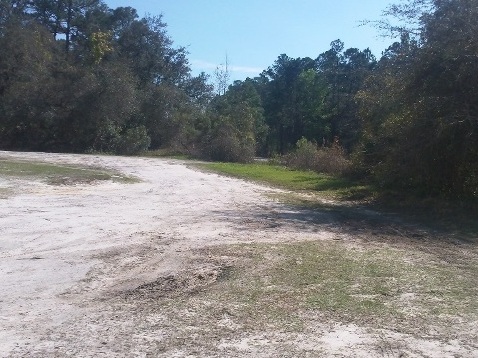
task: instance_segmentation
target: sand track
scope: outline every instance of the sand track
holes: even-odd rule
[[[197,249],[222,244],[264,242],[284,242],[296,240],[339,239],[341,234],[331,228],[335,220],[330,214],[299,211],[270,199],[270,194],[278,190],[189,168],[186,163],[174,160],[84,155],[0,152],[0,157],[97,166],[111,168],[140,178],[142,182],[131,184],[104,182],[92,185],[52,186],[41,182],[16,179],[2,180],[0,186],[9,188],[14,194],[0,201],[0,357],[196,357],[251,356],[270,357],[295,355],[280,355],[280,348],[286,338],[277,333],[244,339],[226,336],[213,338],[211,351],[199,350],[192,354],[184,345],[189,327],[184,327],[185,337],[171,337],[171,324],[159,305],[162,296],[174,301],[175,297],[215,281],[226,271],[229,264],[227,258],[210,260],[196,257]],[[377,337],[356,326],[342,326],[337,322],[326,322],[314,328],[309,338],[290,336],[290,343],[307,357],[324,356],[318,352],[328,352],[325,356],[384,356],[375,350]],[[441,342],[425,342],[439,356],[474,356],[466,347],[445,345]],[[177,342],[177,346],[160,345],[166,339]],[[407,341],[407,337],[400,336],[394,341]],[[381,331],[380,335],[391,334]]]
[[[0,275],[1,279],[0,304],[0,356],[37,354],[47,356],[60,350],[66,343],[58,342],[55,332],[78,315],[93,316],[96,308],[86,304],[87,314],[78,305],[92,298],[132,289],[180,271],[189,249],[222,243],[245,241],[279,239],[275,234],[256,231],[260,237],[254,236],[240,223],[253,220],[261,227],[259,215],[277,204],[261,195],[272,189],[190,169],[182,161],[83,155],[0,152],[0,156],[12,158],[60,163],[88,165],[111,168],[140,178],[142,182],[133,184],[101,183],[94,185],[54,186],[35,181],[11,180],[2,182],[3,186],[14,189],[16,195],[0,201]],[[76,331],[69,334],[87,341],[90,337]],[[74,342],[69,342],[70,347],[74,350]],[[84,340],[81,347],[89,346]],[[93,346],[91,356],[97,352]]]

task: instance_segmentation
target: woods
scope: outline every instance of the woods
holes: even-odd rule
[[[340,157],[339,163],[349,163],[347,171],[384,188],[393,188],[426,195],[477,199],[478,195],[478,41],[475,34],[478,0],[412,0],[389,6],[386,18],[375,23],[381,30],[399,35],[400,41],[393,43],[377,59],[369,49],[346,48],[342,40],[333,41],[328,50],[313,58],[292,58],[283,54],[257,77],[235,82],[225,90],[215,91],[207,74],[192,75],[185,48],[175,45],[161,16],[140,18],[135,9],[128,7],[111,9],[99,0],[72,0],[0,1],[0,149],[135,154],[150,149],[168,148],[194,156],[215,160],[249,162],[257,155],[269,157],[294,153],[301,148],[315,148]]]
[[[148,148],[166,145],[174,138],[181,140],[184,118],[191,122],[199,115],[211,90],[204,76],[192,77],[183,47],[176,48],[167,34],[161,16],[140,19],[133,8],[108,9],[101,1],[72,1],[46,1],[20,2],[2,1],[0,39],[1,56],[0,61],[0,140],[4,149],[80,152],[96,151],[132,154]]]

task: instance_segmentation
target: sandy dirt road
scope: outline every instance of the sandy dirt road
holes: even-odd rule
[[[187,168],[181,161],[98,156],[0,152],[2,157],[96,166],[111,168],[140,178],[141,182],[133,184],[102,183],[95,185],[57,186],[19,180],[12,180],[1,184],[16,191],[15,196],[0,201],[0,326],[0,356],[36,356],[67,355],[96,356],[100,353],[124,356],[140,354],[142,348],[131,341],[131,352],[113,353],[95,333],[103,328],[114,328],[107,319],[97,323],[94,318],[105,308],[96,302],[98,298],[132,289],[180,271],[189,249],[222,243],[259,240],[279,240],[288,236],[286,231],[278,233],[269,217],[277,204],[264,196],[270,189],[213,174],[207,174]],[[128,327],[130,322],[115,322],[122,327],[118,334],[119,340],[133,340],[136,327]],[[253,217],[261,228],[271,226],[269,231],[247,230],[243,223]]]
[[[140,179],[140,183],[128,184],[105,182],[92,185],[52,186],[41,182],[16,179],[3,180],[0,185],[11,189],[15,194],[0,200],[0,357],[263,357],[296,356],[282,353],[274,342],[252,337],[240,342],[224,337],[212,341],[210,351],[192,349],[180,344],[165,346],[164,341],[187,342],[192,327],[184,327],[182,337],[172,337],[171,320],[160,307],[166,301],[142,299],[142,291],[154,286],[203,285],[213,282],[226,262],[196,260],[195,249],[231,243],[282,242],[297,240],[337,239],[340,234],[331,229],[334,219],[330,214],[298,211],[272,199],[277,190],[189,168],[186,163],[174,160],[84,155],[0,152],[0,157],[112,168]],[[371,350],[375,337],[356,326],[343,327],[337,322],[328,322],[313,329],[311,336],[290,338],[292,344],[303,348],[303,357],[336,356],[384,356]],[[439,342],[416,341],[409,341],[416,348],[425,343],[427,350],[441,356],[473,356],[470,350]],[[394,333],[396,342],[411,339]],[[191,277],[178,280],[186,272]]]

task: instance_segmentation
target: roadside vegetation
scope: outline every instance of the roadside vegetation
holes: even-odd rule
[[[140,17],[133,7],[110,8],[100,0],[57,3],[49,0],[0,2],[0,74],[0,149],[64,152],[100,152],[130,155],[151,151],[157,153],[164,151],[214,161],[251,163],[255,156],[278,158],[289,167],[336,175],[351,174],[381,193],[398,192],[410,196],[470,202],[478,200],[478,111],[475,105],[477,93],[476,33],[473,19],[477,17],[477,0],[407,0],[387,6],[382,19],[367,22],[385,34],[397,39],[377,57],[368,49],[349,48],[339,39],[331,42],[330,48],[314,57],[292,58],[283,53],[257,77],[228,83],[227,64],[218,67],[214,79],[204,74],[192,75],[186,48],[174,45],[162,16]]]
[[[271,185],[282,188],[307,193],[317,193],[324,197],[339,199],[353,199],[358,197],[362,198],[369,198],[373,196],[373,191],[371,187],[349,179],[335,175],[319,173],[311,170],[299,169],[293,169],[283,165],[267,162],[246,164],[236,163],[230,163],[213,162],[209,163],[194,164],[196,166],[239,178],[256,181],[265,184]]]
[[[351,176],[332,174],[323,174],[310,170],[289,168],[274,161],[269,162],[258,162],[249,164],[212,162],[208,163],[198,163],[192,164],[199,168],[284,189],[292,191],[278,196],[281,201],[286,202],[298,207],[320,211],[324,210],[333,212],[345,219],[372,220],[361,214],[361,210],[365,208],[384,213],[391,213],[416,224],[443,231],[459,233],[464,237],[474,237],[478,232],[478,221],[476,220],[478,209],[477,201],[452,200],[441,198],[422,197],[416,193],[404,192],[389,189],[385,190],[369,183]],[[324,203],[323,199],[332,200],[331,204]]]

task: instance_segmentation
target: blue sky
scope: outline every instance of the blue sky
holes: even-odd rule
[[[224,63],[227,55],[232,80],[254,77],[272,64],[280,54],[284,53],[291,57],[308,57],[315,58],[321,53],[329,49],[332,40],[341,39],[345,44],[345,48],[356,47],[362,50],[368,47],[378,57],[394,40],[381,38],[374,28],[367,26],[359,26],[361,19],[377,20],[389,2],[385,0],[255,0],[165,0],[161,1],[131,0],[104,0],[109,7],[130,6],[138,10],[140,16],[147,14],[156,15],[163,14],[163,21],[167,23],[167,31],[176,46],[185,46],[189,52],[188,56],[194,75],[202,71],[211,74],[218,64]]]

